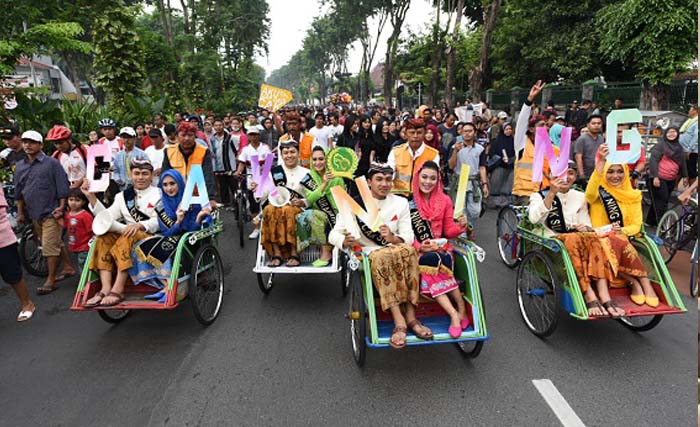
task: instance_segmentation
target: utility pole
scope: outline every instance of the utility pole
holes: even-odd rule
[[[35,71],[33,64],[33,53],[29,59],[29,64],[32,83],[34,90],[37,87]],[[25,34],[27,31],[27,22],[25,19],[23,22],[23,28]]]
[[[418,106],[422,105],[421,93],[422,87],[422,83],[420,82],[418,82]]]

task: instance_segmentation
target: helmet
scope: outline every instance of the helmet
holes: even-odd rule
[[[64,126],[57,125],[50,129],[46,137],[46,141],[54,141],[61,140],[70,139],[72,134],[71,130]]]
[[[101,128],[108,127],[112,127],[116,128],[116,124],[115,121],[109,118],[103,118],[105,119],[101,119],[98,123],[98,127]]]

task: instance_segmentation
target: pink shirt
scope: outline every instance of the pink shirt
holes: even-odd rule
[[[2,187],[0,187],[0,248],[4,248],[13,244],[17,241],[16,237],[9,222],[7,209],[8,205]]]

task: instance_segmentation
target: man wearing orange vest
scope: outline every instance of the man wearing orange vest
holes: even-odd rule
[[[310,160],[313,147],[316,143],[315,137],[311,134],[307,132],[301,132],[300,127],[300,115],[295,111],[293,110],[286,113],[285,118],[285,125],[288,132],[280,137],[278,145],[292,140],[297,142],[299,147],[299,157],[301,166],[308,168],[310,164]],[[282,158],[278,154],[277,158]]]
[[[426,161],[432,161],[439,165],[440,157],[438,151],[424,143],[425,131],[425,122],[419,118],[414,118],[404,122],[404,128],[407,139],[407,142],[393,148],[390,152],[388,158],[388,164],[394,171],[394,181],[393,190],[399,190],[398,195],[408,195],[411,190],[411,182],[415,171]]]
[[[521,110],[517,121],[514,142],[514,146],[516,154],[516,160],[514,164],[514,181],[512,194],[516,205],[528,206],[531,194],[537,192],[542,188],[550,187],[548,178],[550,171],[548,161],[544,158],[542,182],[532,182],[532,176],[535,148],[534,142],[535,136],[535,128],[547,125],[543,116],[530,117],[533,103],[546,84],[539,80],[532,87],[528,96]],[[556,155],[559,155],[559,147],[553,147]]]
[[[161,170],[163,172],[170,169],[176,169],[183,177],[186,180],[192,165],[201,165],[203,172],[207,190],[210,200],[212,209],[216,207],[216,203],[214,199],[216,192],[211,156],[208,148],[196,143],[196,137],[197,127],[193,124],[185,121],[181,121],[177,129],[177,143],[166,146]]]

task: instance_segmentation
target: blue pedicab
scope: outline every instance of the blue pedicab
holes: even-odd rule
[[[166,299],[164,303],[146,300],[143,296],[154,293],[154,288],[145,284],[134,286],[129,278],[124,293],[125,299],[117,305],[108,307],[87,307],[83,305],[101,289],[100,280],[97,273],[89,268],[89,260],[93,257],[94,239],[90,243],[89,252],[71,308],[75,311],[96,311],[104,321],[111,323],[118,323],[124,320],[132,310],[171,310],[177,308],[183,297],[190,299],[195,318],[204,326],[208,326],[216,320],[223,302],[224,280],[223,264],[217,248],[218,236],[223,230],[223,225],[218,216],[219,211],[214,211],[212,215],[215,221],[213,225],[196,231],[185,233],[179,240],[173,256],[172,270],[166,291]],[[186,286],[186,293],[177,291],[180,286]]]
[[[553,333],[559,321],[559,306],[573,318],[581,320],[596,320],[602,318],[589,316],[572,262],[562,241],[555,238],[547,238],[535,233],[534,226],[527,219],[527,207],[511,207],[502,208],[498,224],[499,249],[503,261],[510,267],[518,266],[516,284],[516,296],[523,321],[531,332],[540,337],[547,337]],[[627,328],[637,331],[647,331],[658,325],[664,315],[685,313],[686,309],[659,252],[657,243],[645,231],[629,239],[639,254],[660,301],[658,307],[637,306],[629,299],[630,289],[622,280],[609,289],[611,298],[625,311],[626,315],[617,319]],[[517,218],[516,227],[511,227]]]
[[[428,341],[419,339],[409,331],[406,340],[406,346],[431,345],[455,343],[466,357],[474,358],[479,355],[484,344],[489,338],[486,326],[483,300],[477,274],[473,243],[462,236],[453,241],[455,263],[454,272],[464,298],[468,315],[470,319],[470,326],[464,330],[459,338],[453,339],[448,332],[450,318],[434,300],[422,296],[415,315],[433,331],[434,339]],[[366,357],[367,348],[388,348],[394,325],[391,315],[381,310],[378,296],[375,291],[372,281],[368,256],[363,252],[348,255],[348,263],[351,288],[348,315],[354,360],[358,366],[363,367]]]
[[[326,267],[315,267],[310,264],[320,257],[320,249],[316,246],[310,246],[298,254],[301,262],[299,266],[289,267],[282,265],[275,267],[268,266],[270,259],[267,255],[262,243],[262,232],[258,240],[256,258],[256,264],[252,271],[256,273],[258,285],[262,293],[266,295],[270,293],[274,285],[274,281],[275,275],[286,274],[331,274],[340,273],[340,282],[342,295],[345,296],[348,291],[350,283],[347,265],[348,258],[346,254],[335,247],[332,251],[332,260]],[[259,227],[262,231],[262,219]]]

